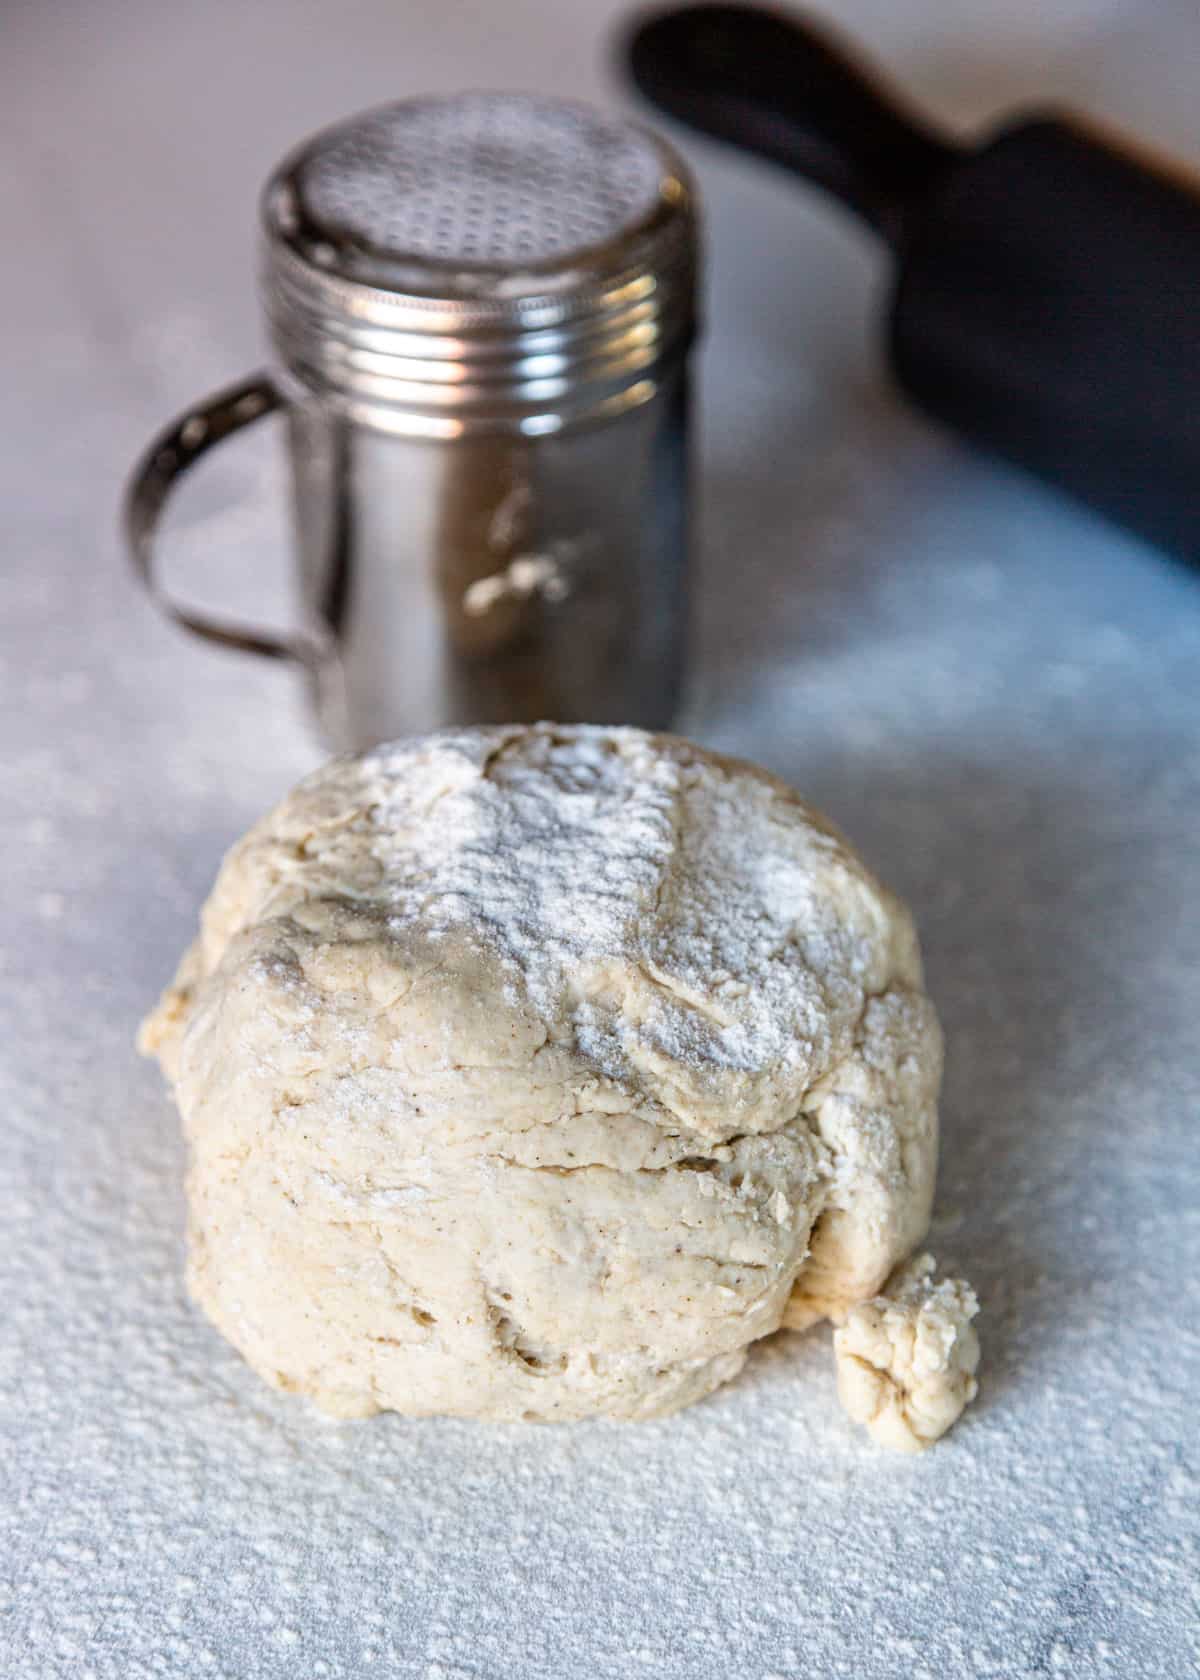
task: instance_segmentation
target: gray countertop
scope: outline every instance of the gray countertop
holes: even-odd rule
[[[984,1357],[980,1399],[948,1440],[918,1461],[883,1455],[837,1409],[827,1331],[764,1345],[739,1381],[693,1410],[658,1425],[510,1428],[392,1418],[335,1426],[261,1385],[188,1304],[181,1281],[183,1149],[157,1072],[132,1054],[133,1029],[184,945],[222,849],[319,756],[289,674],[195,646],[155,618],[129,581],[113,530],[121,475],[151,430],[195,396],[253,366],[260,352],[251,281],[253,190],[285,145],[326,119],[393,94],[487,82],[611,98],[603,45],[615,7],[576,0],[208,4],[65,0],[9,11],[0,76],[3,346],[0,793],[6,860],[0,943],[0,1672],[14,1680],[219,1676],[606,1677],[1181,1676],[1200,1671],[1199,1315],[1200,575],[1190,575],[1005,471],[968,457],[896,404],[879,372],[870,321],[886,279],[868,239],[815,197],[711,148],[690,148],[708,199],[712,254],[703,384],[701,564],[689,733],[777,768],[833,814],[916,909],[949,1047],[935,1247],[978,1284]],[[841,10],[945,115],[970,123],[1022,98],[1065,94],[1200,159],[1194,104],[1200,13],[1183,1],[1049,0],[1042,6],[848,0]],[[171,569],[198,597],[267,606],[283,597],[280,467],[267,439],[219,458],[179,503]]]

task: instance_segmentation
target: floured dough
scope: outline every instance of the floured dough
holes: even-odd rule
[[[698,1399],[740,1370],[748,1344],[787,1323],[799,1327],[871,1297],[926,1232],[934,1177],[941,1046],[909,916],[822,819],[772,776],[673,739],[634,731],[542,726],[442,733],[332,763],[308,779],[228,854],[178,977],[142,1031],[173,1083],[191,1149],[189,1286],[213,1321],[267,1380],[342,1416],[390,1409],[499,1418],[653,1417]]]
[[[978,1339],[971,1322],[979,1309],[973,1290],[959,1278],[935,1280],[935,1261],[926,1253],[902,1268],[881,1296],[852,1306],[834,1335],[839,1394],[845,1409],[882,1444],[909,1452],[921,1450],[945,1433],[977,1393]]]

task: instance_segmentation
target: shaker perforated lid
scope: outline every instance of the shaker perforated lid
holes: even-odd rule
[[[422,259],[499,268],[539,265],[606,243],[655,211],[669,162],[647,134],[583,106],[493,94],[472,94],[451,98],[427,98],[392,105],[370,113],[320,138],[300,159],[292,177],[298,201],[309,221],[349,262]]]
[[[264,191],[264,297],[275,341],[285,365],[308,387],[349,399],[381,423],[400,429],[447,430],[450,416],[498,419],[519,409],[524,426],[551,428],[574,413],[651,394],[655,368],[686,342],[693,328],[696,250],[696,207],[687,171],[669,146],[642,128],[576,103],[514,94],[473,93],[400,102],[364,113],[311,138],[280,164]]]
[[[415,98],[376,108],[319,133],[286,159],[269,182],[262,212],[269,237],[330,278],[406,293],[483,299],[491,284],[502,288],[495,301],[563,288],[631,258],[621,246],[650,238],[688,217],[692,192],[685,168],[670,147],[646,130],[574,102],[501,92]]]

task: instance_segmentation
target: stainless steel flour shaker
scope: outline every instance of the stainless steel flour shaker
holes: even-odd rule
[[[190,630],[229,647],[300,661],[309,674],[324,735],[341,748],[454,722],[553,720],[668,724],[682,679],[687,512],[687,353],[693,336],[697,236],[695,196],[681,160],[653,134],[575,103],[491,93],[406,100],[358,116],[303,143],[271,176],[262,199],[262,296],[274,357],[270,370],[199,403],[158,437],[135,470],[126,495],[125,524],[136,568],[170,614]],[[214,444],[276,409],[285,414],[303,622],[292,636],[240,629],[173,605],[156,587],[153,553],[159,516],[175,479]]]

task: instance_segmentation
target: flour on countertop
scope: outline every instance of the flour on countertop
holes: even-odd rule
[[[1200,616],[1195,575],[949,445],[886,396],[863,349],[882,253],[750,160],[696,153],[718,248],[704,356],[703,500],[693,673],[704,694],[687,730],[709,745],[765,761],[835,815],[915,905],[949,1052],[939,1195],[961,1218],[951,1240],[983,1303],[987,1374],[969,1422],[922,1459],[883,1458],[833,1404],[828,1331],[762,1343],[737,1383],[663,1424],[543,1427],[400,1418],[331,1427],[262,1383],[190,1307],[181,1284],[183,1150],[156,1070],[130,1057],[128,1034],[191,928],[219,851],[320,757],[294,673],[217,652],[165,627],[141,601],[112,534],[115,484],[136,446],[180,404],[240,369],[255,335],[248,270],[232,249],[251,148],[269,158],[305,108],[334,114],[330,75],[393,92],[386,43],[400,43],[412,85],[495,80],[500,17],[368,0],[352,14],[263,0],[238,41],[284,44],[289,74],[266,79],[203,5],[82,7],[73,41],[61,7],[19,8],[5,100],[15,127],[39,138],[39,168],[0,171],[21,260],[5,264],[4,496],[10,552],[0,624],[0,780],[7,826],[0,1048],[5,1134],[0,1175],[0,1667],[7,1680],[245,1680],[551,1680],[583,1670],[594,1680],[935,1680],[1175,1680],[1200,1664],[1195,1597],[1200,1540],[1200,1219],[1197,1214],[1200,976]],[[1045,75],[1080,107],[1119,98],[1123,121],[1163,144],[1193,144],[1200,8],[1091,0],[956,9],[913,3],[840,11],[850,29],[884,29],[894,61],[920,71],[942,114],[972,126]],[[288,485],[249,433],[208,456],[163,536],[172,575],[248,621],[272,622]],[[590,95],[617,6],[539,1],[510,15],[522,82]],[[181,185],[178,152],[200,95],[234,80],[256,96],[205,132],[205,179]],[[122,236],[93,244],[105,289],[82,300],[64,238],[88,240],[119,214]],[[194,186],[193,211],[164,239],[163,219]],[[53,927],[37,913],[44,892],[68,899]],[[62,671],[89,675],[90,699],[62,691]]]

